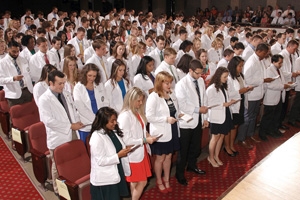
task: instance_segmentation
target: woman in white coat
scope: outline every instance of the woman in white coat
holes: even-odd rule
[[[213,30],[214,30],[212,26],[207,26],[207,27],[201,37],[202,47],[203,49],[207,50],[211,48],[212,41],[214,40]]]
[[[137,69],[142,58],[143,58],[146,51],[146,44],[144,42],[140,41],[139,43],[138,41],[137,47],[135,49],[133,56],[131,58],[131,67],[129,71],[130,73],[130,77],[133,82],[133,80],[135,75],[137,71]]]
[[[146,131],[146,127],[147,121],[144,113],[145,111],[145,96],[143,91],[136,87],[132,87],[125,96],[123,108],[118,118],[118,123],[120,127],[124,134],[123,140],[126,145],[136,145],[135,149],[131,152],[128,155],[131,172],[131,175],[126,177],[127,182],[130,182],[132,200],[139,200],[143,190],[147,183],[147,179],[151,176],[150,162],[148,152],[150,155],[150,149],[148,144],[151,144],[157,140],[157,138],[149,135]]]
[[[107,93],[109,100],[110,107],[114,108],[119,114],[121,110],[123,105],[123,101],[126,93],[131,87],[130,81],[127,78],[126,65],[122,60],[118,59],[112,63],[111,75],[110,78],[105,84],[106,93]]]
[[[208,54],[206,50],[204,49],[200,49],[196,54],[196,58],[200,60],[201,64],[203,67],[203,72],[201,76],[205,82],[206,87],[207,87],[209,83],[217,68],[216,64],[208,61]]]
[[[140,88],[145,94],[147,98],[152,92],[154,88],[154,84],[155,78],[153,74],[154,66],[154,60],[152,57],[148,56],[144,56],[141,60],[137,69],[136,75],[134,77],[133,82],[133,86]]]
[[[85,126],[79,130],[80,138],[85,144],[86,138],[89,134],[91,129],[91,125],[95,118],[95,115],[100,108],[105,106],[109,106],[109,101],[107,97],[103,83],[101,83],[101,77],[99,72],[99,68],[94,64],[90,63],[85,65],[81,72],[81,78],[79,82],[75,85],[73,93],[74,101],[80,117],[80,120]]]
[[[37,83],[34,85],[33,90],[33,95],[35,102],[37,106],[39,105],[38,102],[41,95],[49,88],[48,77],[48,72],[49,74],[52,70],[53,71],[58,69],[54,66],[50,64],[46,64],[42,69],[41,76]]]
[[[95,119],[92,125],[90,144],[91,162],[91,168],[90,179],[91,185],[90,189],[92,200],[105,200],[112,199],[110,200],[120,199],[121,196],[128,196],[129,194],[125,177],[131,174],[127,155],[131,149],[125,145],[121,138],[122,137],[122,133],[117,124],[117,112],[111,108],[107,107],[102,107],[97,111]]]
[[[245,87],[246,83],[245,85],[244,77],[242,73],[243,68],[244,64],[244,60],[240,57],[235,55],[229,63],[227,69],[228,67],[229,72],[228,81],[228,93],[229,99],[242,99],[235,104],[231,105],[231,109],[233,118],[233,124],[234,126],[229,133],[225,136],[224,145],[224,150],[229,156],[233,157],[237,155],[238,153],[235,148],[234,144],[236,137],[238,126],[244,123],[244,111],[247,106],[248,101],[247,96],[247,92],[253,89],[251,86]]]
[[[150,136],[159,136],[158,141],[150,145],[152,154],[156,155],[154,163],[154,169],[156,177],[156,183],[158,188],[161,193],[165,193],[172,192],[169,182],[170,175],[171,163],[172,154],[180,149],[179,134],[177,119],[180,115],[179,114],[178,103],[175,94],[171,90],[171,85],[174,77],[167,72],[163,71],[157,74],[155,83],[154,92],[150,94],[147,100],[146,107],[146,116],[150,125]],[[164,171],[164,176],[162,179],[162,171]]]
[[[208,99],[208,107],[212,106],[208,113],[209,117],[210,127],[210,131],[212,136],[209,145],[209,153],[208,160],[210,164],[214,167],[218,167],[223,164],[219,157],[220,150],[223,142],[224,136],[229,133],[232,128],[232,120],[231,113],[228,107],[237,101],[233,100],[229,100],[227,89],[228,69],[224,67],[219,67],[213,77],[211,81],[209,86],[206,91]]]

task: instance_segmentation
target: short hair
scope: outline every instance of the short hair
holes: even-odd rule
[[[299,43],[295,40],[294,39],[290,40],[287,44],[287,47],[296,45],[299,46]]]
[[[27,46],[29,42],[30,39],[34,39],[35,44],[36,42],[36,40],[34,36],[30,35],[26,35],[21,39],[21,43],[23,46]]]
[[[192,69],[190,70],[195,71],[197,69],[203,69],[203,65],[202,65],[200,60],[198,59],[194,59],[190,61],[189,65],[189,69]]]
[[[244,51],[245,47],[244,44],[242,42],[238,42],[234,45],[233,49],[238,49],[236,50],[243,49]]]
[[[269,46],[265,43],[262,43],[258,45],[256,49],[256,51],[268,51],[269,50]]]
[[[42,43],[47,42],[47,39],[43,37],[39,37],[36,41],[37,45],[40,45]]]
[[[179,50],[183,50],[184,51],[188,46],[192,46],[194,44],[192,42],[188,40],[184,40],[181,44],[180,43]]]
[[[186,34],[187,33],[186,29],[180,29],[179,31],[179,35]]]
[[[101,47],[102,46],[106,46],[106,43],[102,40],[98,40],[100,39],[93,41],[92,46],[94,50],[95,50]]]
[[[282,36],[287,34],[283,33],[279,33],[276,35],[276,39],[278,39],[282,37]],[[300,29],[299,28],[299,30],[300,30]]]
[[[77,30],[77,32],[84,32],[85,34],[86,30],[82,27],[79,27]]]
[[[38,28],[37,29],[37,33],[40,34],[46,34],[46,30],[44,28],[40,27]]]
[[[279,59],[282,59],[283,61],[283,56],[279,54],[276,54],[272,56],[271,59],[271,63],[275,63],[279,61]]]
[[[46,64],[42,69],[40,79],[39,78],[38,82],[45,81],[47,77],[47,73],[48,75],[51,71],[56,70],[58,69],[54,66],[50,64]]]
[[[166,40],[164,36],[162,35],[160,35],[156,37],[156,42],[159,42],[159,40],[165,41]]]
[[[235,42],[239,40],[238,37],[237,37],[234,36],[230,38],[230,42]]]
[[[149,39],[149,38],[153,39],[151,35],[150,34],[146,34],[148,35],[145,35],[145,41]]]
[[[51,42],[51,44],[54,44],[58,41],[62,41],[60,37],[56,36],[54,36]]]
[[[45,29],[48,28],[52,27],[51,26],[51,22],[47,21],[46,21],[42,22],[42,23],[41,27]]]
[[[164,52],[164,56],[174,55],[178,55],[177,54],[176,50],[170,47],[166,47],[168,48],[165,48]]]
[[[225,49],[223,53],[223,57],[226,57],[231,55],[234,54],[234,51],[230,49]]]
[[[10,41],[8,44],[8,48],[15,47],[20,47],[19,43],[14,40]]]
[[[154,88],[154,92],[156,92],[157,93],[159,97],[163,97],[164,92],[163,90],[163,86],[162,86],[164,82],[168,81],[172,83],[173,79],[173,76],[169,73],[165,71],[162,71],[158,73],[155,78]]]
[[[85,23],[89,21],[87,18],[88,17],[82,17],[81,19],[81,23]]]
[[[245,36],[247,37],[245,38],[249,38],[253,36],[254,35],[250,32],[247,32]]]
[[[292,33],[294,33],[294,29],[290,27],[289,26],[286,30],[286,32],[287,34]]]
[[[96,76],[95,80],[94,81],[96,85],[100,85],[99,84],[101,80],[101,77],[99,68],[94,64],[93,63],[89,63],[85,65],[82,69],[80,73],[80,80],[78,80],[82,83],[80,84],[86,85],[87,83],[87,73],[90,71],[95,71],[97,73]]]
[[[55,71],[50,71],[52,72],[48,73],[48,79],[49,83],[51,81],[54,85],[55,81],[55,77],[64,78],[65,76],[66,75],[62,72],[58,70],[53,70]]]

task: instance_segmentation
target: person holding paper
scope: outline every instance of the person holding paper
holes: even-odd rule
[[[107,107],[102,107],[97,112],[91,128],[90,150],[91,156],[91,167],[90,180],[91,184],[90,189],[92,200],[111,200],[120,199],[121,196],[128,196],[129,193],[125,177],[131,174],[127,155],[131,150],[130,146],[126,147],[121,138],[123,133],[117,124],[117,112],[111,108]]]
[[[283,75],[283,71],[280,69],[282,65],[283,61],[283,56],[278,54],[272,56],[271,61],[272,63],[268,69],[267,67],[267,77],[275,77],[280,75],[280,77],[271,82],[266,84],[266,90],[263,101],[264,107],[264,113],[261,120],[259,135],[260,139],[264,141],[268,140],[267,135],[276,138],[283,136],[279,129],[281,125],[280,117],[282,108],[282,104],[285,100],[286,91],[284,90],[290,87],[289,85],[285,83],[285,79]]]
[[[95,115],[100,108],[109,105],[109,103],[105,90],[103,83],[101,81],[101,77],[99,68],[94,64],[90,63],[85,65],[81,71],[80,81],[75,85],[74,89],[73,94],[75,105],[79,114],[81,121],[85,126],[78,131],[81,139],[85,144],[86,138],[89,134],[91,129],[91,125],[95,118]]]
[[[234,143],[236,138],[237,130],[238,126],[244,123],[244,111],[245,105],[247,108],[247,92],[253,89],[251,86],[245,87],[244,75],[242,73],[243,68],[244,64],[244,60],[240,57],[235,55],[229,63],[227,69],[228,67],[229,72],[228,81],[228,93],[229,99],[236,99],[234,100],[242,99],[235,104],[232,104],[230,108],[231,108],[233,119],[233,123],[234,127],[231,130],[226,136],[225,134],[224,145],[224,150],[229,156],[233,157],[237,155],[238,153],[234,147]]]
[[[220,105],[209,109],[208,117],[210,124],[210,131],[212,136],[209,145],[209,155],[207,159],[210,164],[214,167],[218,167],[224,164],[219,158],[219,154],[223,143],[224,136],[228,134],[233,127],[232,119],[232,115],[229,107],[233,104],[237,102],[236,100],[229,100],[228,91],[228,86],[227,81],[229,73],[228,69],[224,67],[218,67],[214,75],[211,80],[210,85],[207,89],[206,92],[209,104],[214,105]]]
[[[205,91],[205,86],[204,81],[201,77],[203,71],[203,67],[198,59],[193,59],[189,65],[189,73],[185,76],[177,83],[175,88],[175,92],[180,110],[183,114],[192,116],[192,120],[188,121],[183,120],[179,120],[180,134],[180,144],[179,159],[176,166],[176,178],[179,183],[186,186],[188,183],[184,175],[185,170],[193,172],[201,175],[207,173],[197,167],[197,159],[201,152],[202,128],[208,127],[209,124],[207,120],[206,114],[208,110],[207,105],[207,97]]]
[[[157,140],[157,138],[149,135],[146,131],[146,126],[147,120],[145,114],[144,115],[145,109],[144,110],[145,102],[145,95],[143,91],[137,87],[133,87],[126,93],[122,110],[118,118],[118,123],[120,127],[124,134],[123,140],[126,145],[140,145],[128,155],[131,172],[131,175],[127,175],[126,179],[130,184],[132,200],[137,200],[141,197],[143,190],[147,183],[147,179],[152,176],[150,166],[150,161],[148,153],[150,153],[150,149],[148,144],[151,144]]]
[[[156,177],[156,183],[158,188],[161,193],[171,192],[172,190],[169,183],[171,164],[172,154],[179,150],[180,146],[179,141],[179,132],[177,124],[177,118],[181,116],[179,112],[177,100],[175,94],[171,91],[171,87],[173,79],[173,76],[167,72],[163,71],[157,74],[154,88],[154,92],[150,94],[147,100],[146,107],[146,116],[150,125],[150,135],[155,137],[156,136],[163,135],[157,139],[159,140],[151,145],[150,145],[152,154],[156,155],[154,163],[154,169]],[[164,171],[164,176],[162,179],[162,171]]]

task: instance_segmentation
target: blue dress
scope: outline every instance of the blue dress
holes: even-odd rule
[[[89,90],[87,89],[88,94],[90,99],[93,113],[96,114],[97,110],[98,112],[97,102],[95,98],[94,90]],[[91,133],[89,132],[78,130],[80,137],[81,140],[85,143],[86,143],[86,137]]]

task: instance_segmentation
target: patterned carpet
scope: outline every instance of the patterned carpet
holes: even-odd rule
[[[173,193],[162,194],[155,186],[145,192],[142,198],[144,200],[150,200],[154,199],[165,200],[194,200],[205,199],[209,200],[213,199],[217,199],[233,184],[250,169],[267,155],[275,149],[300,130],[291,126],[289,131],[285,132],[283,137],[276,139],[269,137],[269,141],[265,142],[257,143],[252,142],[255,148],[248,150],[239,145],[236,145],[239,155],[235,157],[230,157],[222,150],[220,154],[220,159],[223,161],[224,165],[218,168],[214,168],[208,163],[206,159],[203,160],[198,163],[198,167],[206,171],[206,175],[197,175],[190,172],[186,172],[186,177],[188,181],[188,186],[181,186],[173,176],[170,180],[170,184],[173,189]]]
[[[26,199],[27,200],[41,200],[43,199],[30,180],[25,173],[20,165],[14,157],[0,136],[0,194],[0,200]]]

